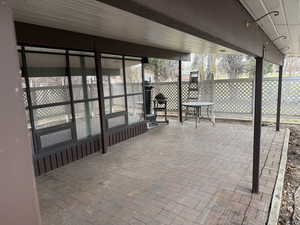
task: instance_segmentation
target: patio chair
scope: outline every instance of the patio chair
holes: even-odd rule
[[[160,93],[156,95],[153,101],[153,109],[155,117],[156,122],[161,123],[166,123],[168,124],[169,122],[167,118],[167,98],[161,93]],[[158,115],[157,112],[164,112],[164,121],[158,121],[156,120]]]

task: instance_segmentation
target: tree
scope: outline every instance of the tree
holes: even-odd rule
[[[168,81],[172,81],[177,79],[178,75],[178,62],[174,60],[166,60],[154,58],[150,58],[149,61],[149,63],[145,65],[145,69],[152,71],[154,74],[154,80],[155,82]]]
[[[239,78],[239,74],[243,73],[245,65],[244,60],[244,56],[240,55],[234,55],[227,54],[220,56],[221,57],[219,65],[219,69],[222,70],[228,74],[230,80],[231,79],[235,79]]]
[[[253,78],[255,74],[256,66],[256,61],[254,57],[246,56],[246,59],[244,67],[244,73],[248,74],[249,78]]]
[[[264,76],[266,74],[274,72],[273,71],[273,64],[268,62],[264,62],[263,65],[263,72]]]
[[[298,56],[288,56],[285,58],[284,65],[284,74],[287,76],[295,76],[299,75],[300,69],[300,57]]]

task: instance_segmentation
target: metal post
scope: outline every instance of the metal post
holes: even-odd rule
[[[143,108],[144,116],[144,120],[146,120],[146,108],[145,93],[145,79],[144,68],[144,64],[143,60],[141,60],[141,64],[142,76],[142,83],[143,99]]]
[[[180,123],[182,123],[182,61],[180,60],[178,61],[179,65],[179,69],[178,82],[178,114]]]
[[[260,149],[261,129],[261,125],[262,103],[262,90],[263,68],[263,58],[261,57],[256,57],[256,62],[255,83],[255,93],[254,114],[254,130],[253,151],[253,161],[252,182],[252,192],[254,193],[258,193],[259,191],[259,179]]]
[[[101,58],[100,53],[99,53],[96,51],[94,52],[95,56],[96,78],[97,82],[98,99],[100,118],[101,137],[102,145],[102,152],[104,155],[107,151],[108,142],[107,141],[107,122],[105,116],[105,111],[104,94],[103,90],[102,71]]]
[[[282,79],[283,67],[281,64],[279,67],[279,73],[278,84],[278,88],[277,105],[277,109],[276,126],[276,131],[279,131],[280,129],[280,119],[281,107],[281,103],[282,87]]]
[[[125,114],[126,125],[128,125],[128,109],[127,94],[126,76],[125,58],[126,57],[122,56],[122,62],[123,74],[123,78],[124,92],[125,102],[126,116]]]
[[[68,84],[70,99],[71,114],[72,118],[72,139],[73,141],[77,140],[76,118],[75,111],[74,98],[73,94],[73,90],[71,74],[70,63],[69,52],[67,49],[66,54],[66,71],[65,77],[66,75],[68,80]]]

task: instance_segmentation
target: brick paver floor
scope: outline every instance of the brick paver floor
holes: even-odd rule
[[[246,225],[253,224],[257,225],[266,223],[272,193],[276,177],[285,131],[275,132],[273,127],[262,127],[261,180],[260,194],[251,194],[252,144],[253,130],[251,126],[240,124],[218,123],[213,127],[209,122],[201,122],[198,128],[194,128],[194,123],[186,122],[183,126],[176,122],[172,122],[168,125],[153,129],[144,134],[111,147],[108,153],[104,155],[97,153],[63,167],[37,178],[37,184],[39,195],[42,218],[45,225],[199,225],[225,224],[232,225],[242,224]]]

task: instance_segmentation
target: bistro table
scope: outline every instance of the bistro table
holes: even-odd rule
[[[201,115],[201,111],[202,107],[206,107],[207,109],[207,115],[211,122],[215,125],[215,118],[213,110],[214,103],[212,102],[196,101],[192,101],[194,102],[189,102],[181,103],[183,104],[181,105],[186,107],[186,114],[185,118],[187,121],[187,117],[189,110],[189,108],[193,108],[194,110],[193,116],[194,115],[195,115],[196,129],[197,127],[198,118],[200,120]]]

